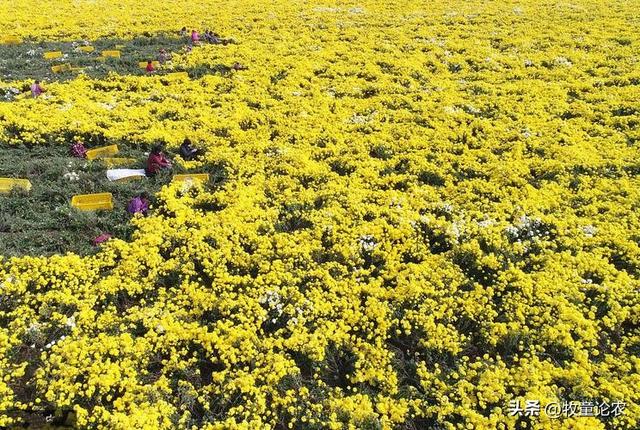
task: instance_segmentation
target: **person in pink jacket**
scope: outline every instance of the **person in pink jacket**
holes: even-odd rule
[[[41,87],[40,82],[41,81],[37,80],[31,85],[31,92],[33,97],[36,98],[38,97],[46,91]]]
[[[194,29],[191,33],[191,40],[192,44],[197,45],[199,44],[199,40],[200,40],[198,32]]]

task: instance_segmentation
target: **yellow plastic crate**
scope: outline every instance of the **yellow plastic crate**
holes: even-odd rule
[[[0,193],[9,193],[12,189],[16,188],[21,189],[25,191],[31,191],[32,185],[30,181],[26,179],[2,178],[0,178]]]
[[[76,195],[72,197],[71,205],[76,208],[83,211],[104,210],[113,210],[113,199],[111,193],[99,193],[97,194]]]
[[[115,180],[115,182],[122,183],[129,182],[146,178],[146,176],[136,175],[132,175],[130,176],[122,177],[122,178]]]
[[[5,36],[0,39],[3,44],[18,44],[22,43],[22,39],[16,36]]]
[[[102,158],[102,160],[105,164],[106,166],[110,168],[110,167],[121,166],[127,164],[132,164],[136,162],[137,160],[133,158],[122,158],[112,157],[108,157],[106,158]]]
[[[52,51],[48,52],[45,52],[43,55],[44,59],[50,60],[53,59],[61,58],[63,55],[64,54],[60,51]]]
[[[119,50],[126,48],[125,47],[125,45],[119,44],[114,47]]]
[[[173,72],[165,75],[167,78],[172,79],[188,79],[189,77],[188,73],[186,72]]]
[[[78,49],[82,52],[88,53],[91,53],[95,51],[95,48],[92,46],[83,46]]]
[[[139,68],[146,69],[147,65],[147,62],[138,62]],[[159,61],[152,61],[152,64],[155,69],[159,68],[160,66],[160,65]]]
[[[196,181],[205,182],[209,181],[209,174],[203,173],[197,174],[199,173],[195,173],[193,174],[180,174],[173,176],[173,180],[178,182],[189,181]]]
[[[52,72],[57,73],[65,72],[67,71],[71,71],[72,69],[73,68],[69,65],[67,64],[64,64],[60,65],[56,65],[51,67]]]
[[[105,58],[120,58],[120,51],[118,50],[104,50],[106,51],[102,51],[102,57]]]
[[[116,145],[107,146],[93,149],[87,151],[86,155],[88,160],[93,160],[97,158],[105,158],[110,157],[118,153],[118,146]]]

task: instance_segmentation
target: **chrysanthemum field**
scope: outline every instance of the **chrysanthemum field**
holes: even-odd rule
[[[0,343],[0,427],[118,429],[640,429],[640,17],[638,0],[512,1],[341,1],[13,0],[0,3],[0,138],[1,176],[28,176],[36,194],[11,193],[0,200]],[[144,183],[117,185],[97,182],[103,167],[67,157],[67,146],[78,138],[91,147],[113,144],[139,158],[155,143],[164,142],[178,172],[209,172],[207,183],[172,183],[167,174]],[[101,192],[106,186],[119,196],[144,186],[155,193],[149,217],[124,217],[126,200],[118,200],[113,212],[79,216],[68,204],[75,191]],[[186,53],[180,28],[210,29],[235,41],[227,45],[203,44]],[[151,75],[136,67],[163,45],[171,50],[172,62]],[[180,161],[175,150],[188,137],[206,152],[200,161]],[[50,153],[62,169],[73,168],[81,178],[76,184],[45,173]],[[96,226],[115,235],[100,247],[91,247],[87,236]],[[35,99],[27,91],[34,79],[42,80],[47,93]],[[122,57],[97,61],[100,51],[119,47]],[[67,63],[85,70],[53,73],[50,66]],[[61,60],[45,60],[44,52],[63,51]],[[44,166],[24,165],[37,154]],[[97,47],[93,54],[78,50],[81,44]],[[171,79],[171,72],[187,72],[187,78]],[[562,405],[561,413],[551,414],[549,404]],[[233,70],[236,61],[248,69]]]

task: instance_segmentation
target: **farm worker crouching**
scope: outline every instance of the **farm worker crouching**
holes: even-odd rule
[[[77,158],[86,158],[86,154],[87,150],[86,149],[81,141],[76,141],[76,142],[72,144],[70,149],[71,155]]]
[[[192,44],[196,45],[199,44],[199,40],[200,40],[198,32],[194,29],[191,33],[191,40]]]
[[[128,205],[127,210],[130,214],[134,215],[140,213],[146,216],[149,208],[149,197],[146,192],[142,192],[131,200]]]
[[[40,82],[41,81],[37,80],[31,85],[31,92],[33,97],[36,98],[38,97],[46,91],[41,87]]]
[[[160,64],[164,64],[168,61],[171,60],[171,56],[163,47],[159,52],[158,60]]]
[[[190,161],[196,158],[200,151],[196,148],[193,147],[191,142],[189,138],[185,138],[181,146],[180,147],[179,152],[182,158],[186,161]]]
[[[147,164],[145,170],[146,176],[153,176],[162,169],[167,169],[171,168],[171,161],[164,155],[162,145],[155,145],[152,149],[147,160]]]
[[[217,43],[213,34],[210,30],[206,29],[204,33],[203,38],[206,41],[204,42],[213,43]]]
[[[102,233],[93,240],[93,245],[96,246],[97,246],[107,241],[112,238],[112,235],[109,233]]]
[[[146,67],[146,71],[147,73],[151,73],[155,72],[155,69],[151,60],[150,59],[147,63]]]

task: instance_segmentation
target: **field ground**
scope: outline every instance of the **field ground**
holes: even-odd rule
[[[164,174],[157,178],[127,183],[108,182],[105,174],[106,166],[98,160],[93,161],[81,160],[70,156],[68,148],[60,145],[31,146],[0,145],[0,177],[27,178],[35,185],[31,193],[16,192],[9,196],[0,194],[3,210],[0,216],[0,255],[11,256],[28,255],[47,255],[70,252],[86,255],[98,251],[91,241],[100,234],[107,231],[124,240],[130,239],[133,230],[126,209],[127,201],[144,190],[154,195],[170,177]],[[54,81],[63,82],[76,76],[76,72],[52,73],[50,66],[66,63],[85,68],[84,74],[89,77],[99,79],[110,73],[145,76],[146,72],[138,67],[138,62],[148,58],[155,59],[160,48],[165,48],[167,52],[179,54],[186,43],[184,38],[148,35],[129,40],[119,39],[100,39],[90,43],[97,50],[89,54],[76,51],[74,47],[81,46],[80,42],[35,42],[16,45],[0,45],[1,66],[0,73],[5,79]],[[115,211],[83,212],[70,208],[71,195],[109,192],[114,195]],[[120,143],[119,157],[134,158],[139,161],[135,164],[122,167],[143,169],[148,151]],[[200,67],[190,70],[190,79],[213,73],[228,74],[229,66],[220,65],[214,69]],[[121,57],[98,63],[96,59],[102,50],[114,48],[122,44]],[[64,60],[47,60],[42,57],[42,52],[61,51],[68,54]],[[113,142],[95,139],[85,143],[88,149]],[[79,179],[71,181],[63,175],[72,172],[80,173]],[[174,174],[186,173],[178,162]],[[25,83],[21,91],[28,92],[29,83]]]
[[[68,64],[75,68],[81,68],[84,75],[93,78],[104,78],[109,72],[124,75],[147,75],[146,71],[139,67],[139,63],[150,60],[157,61],[160,48],[179,56],[187,45],[187,38],[168,35],[148,35],[130,39],[102,38],[91,42],[90,46],[95,48],[94,52],[88,53],[81,52],[78,48],[84,45],[84,41],[80,40],[68,42],[27,42],[16,45],[0,45],[0,74],[5,80],[20,81],[31,81],[37,79],[50,82],[54,81],[63,82],[75,78],[80,72],[75,71],[53,72],[51,66]],[[173,68],[169,63],[166,67],[162,67],[156,72],[160,74],[176,71],[186,71],[192,79],[214,73],[225,74],[229,73],[231,64],[219,64],[207,66],[201,66],[186,70]],[[109,58],[104,61],[97,61],[103,50],[116,50],[120,45],[121,58]],[[44,59],[43,53],[61,50],[63,57],[51,60]],[[19,89],[26,92],[30,83]]]
[[[152,193],[158,190],[160,184],[153,179],[140,183],[112,183],[106,179],[104,164],[99,161],[90,162],[68,156],[68,148],[61,147],[11,148],[0,148],[0,177],[26,178],[32,182],[33,188],[29,194],[16,190],[12,195],[0,195],[0,204],[3,209],[0,215],[0,254],[7,256],[28,254],[35,255],[50,255],[56,253],[75,252],[86,254],[95,250],[92,244],[93,239],[103,232],[110,232],[119,237],[129,238],[132,230],[126,208],[129,199],[138,192],[148,190]],[[86,194],[110,191],[114,195],[115,211],[81,212],[70,207],[71,197],[76,194]],[[144,168],[142,151],[127,151],[129,155],[140,159],[139,165],[130,168]],[[64,174],[76,171],[80,175],[77,181],[67,179]]]

